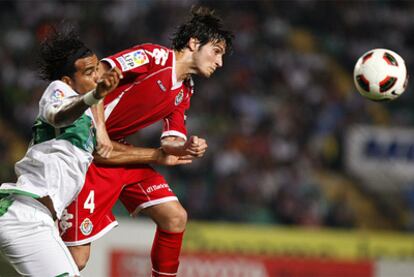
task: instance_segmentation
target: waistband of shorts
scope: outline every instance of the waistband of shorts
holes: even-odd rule
[[[53,219],[53,217],[49,209],[44,205],[37,200],[29,196],[15,194],[11,196],[13,197],[13,198],[23,204],[26,205],[37,208],[39,210],[43,212],[49,216]]]

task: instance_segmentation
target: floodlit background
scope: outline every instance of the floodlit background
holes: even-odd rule
[[[352,78],[353,66],[360,55],[373,48],[388,48],[400,54],[406,61],[408,72],[412,74],[413,62],[414,2],[383,1],[170,1],[139,0],[129,1],[0,1],[0,182],[15,180],[13,164],[24,155],[31,133],[31,125],[38,112],[38,101],[46,85],[36,76],[35,51],[51,23],[59,23],[63,19],[78,26],[82,39],[102,57],[144,42],[152,42],[170,46],[169,38],[176,26],[185,20],[192,5],[201,4],[214,8],[235,35],[234,54],[225,56],[224,67],[208,80],[196,78],[196,90],[187,119],[189,133],[206,138],[209,145],[207,156],[191,165],[172,168],[160,168],[189,214],[190,223],[186,233],[180,276],[387,276],[391,277],[408,276],[414,272],[414,93],[412,83],[399,99],[388,103],[376,103],[364,99],[355,90]],[[142,218],[130,219],[120,204],[114,208],[120,219],[120,227],[93,245],[91,261],[83,276],[149,276],[149,251],[152,242],[154,225]],[[130,138],[131,143],[141,146],[158,146],[162,125],[155,125]],[[0,265],[0,276],[15,276],[3,261]]]

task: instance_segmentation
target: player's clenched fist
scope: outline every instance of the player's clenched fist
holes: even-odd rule
[[[205,139],[201,138],[197,136],[191,136],[184,146],[189,154],[196,157],[202,157],[206,151],[208,146]]]
[[[123,78],[121,71],[117,68],[116,67],[104,73],[101,77],[97,84],[95,97],[98,98],[102,98],[106,96],[106,95],[118,86],[119,82],[119,80]]]

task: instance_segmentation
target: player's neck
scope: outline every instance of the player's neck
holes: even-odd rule
[[[191,54],[186,52],[187,51],[174,51],[175,55],[175,69],[176,77],[178,82],[183,81],[187,78],[189,74],[194,74],[195,72],[192,68],[192,58]]]

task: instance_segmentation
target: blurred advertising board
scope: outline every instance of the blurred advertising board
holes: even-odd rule
[[[259,277],[263,276],[278,277],[362,277],[366,276],[381,277],[412,277],[414,270],[414,235],[395,233],[368,232],[344,230],[289,228],[282,228],[278,226],[271,226],[218,223],[190,222],[186,230],[182,254],[179,276],[204,277]],[[92,244],[91,258],[81,276],[117,277],[115,276],[129,277],[150,276],[150,252],[156,226],[152,222],[140,219],[130,220],[119,220],[120,226]]]
[[[356,276],[361,277],[370,277],[374,276],[374,267],[372,262],[368,261],[337,261],[318,259],[308,259],[276,257],[232,255],[218,254],[192,253],[182,255],[178,276],[183,277],[291,277],[307,277],[311,276],[326,277],[352,277]],[[111,253],[111,277],[146,277],[151,275],[151,266],[149,262],[147,254],[136,251],[127,251],[120,249],[113,249]]]
[[[234,224],[225,223],[213,224],[198,222],[192,222],[187,228],[184,246],[185,251],[190,252],[206,251],[216,253],[227,253],[266,255],[289,257],[314,258],[322,258],[344,260],[360,260],[385,258],[403,260],[414,260],[414,235],[388,232],[372,232],[343,230],[313,229],[293,228],[269,226]]]
[[[399,190],[407,186],[411,186],[414,180],[414,128],[386,127],[379,127],[364,125],[355,125],[347,130],[345,138],[345,146],[344,150],[345,156],[345,163],[348,171],[352,174],[365,180],[367,185],[371,186],[371,189],[383,191],[392,191]]]

